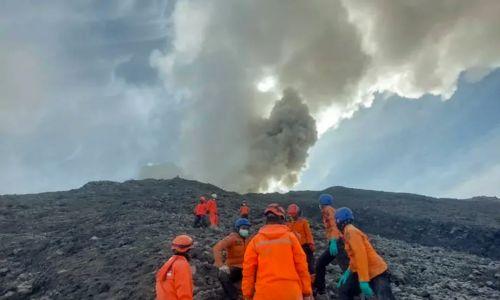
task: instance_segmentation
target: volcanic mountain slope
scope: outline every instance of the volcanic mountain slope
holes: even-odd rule
[[[224,191],[212,185],[177,178],[170,180],[145,180],[120,183],[108,182],[92,182],[76,190],[28,195],[12,195],[0,196],[0,299],[154,299],[154,272],[170,257],[169,242],[176,234],[186,233],[195,237],[196,247],[192,252],[192,262],[195,267],[195,299],[222,299],[211,254],[211,246],[230,231],[240,203],[244,198],[252,207],[251,217],[254,231],[262,224],[261,210],[270,202],[278,202],[285,205],[293,201],[302,206],[305,216],[310,218],[319,249],[325,248],[316,199],[320,192],[293,192],[286,194],[254,194],[242,195]],[[336,197],[336,206],[348,206],[353,208],[358,226],[370,233],[376,248],[387,260],[393,273],[395,295],[401,299],[500,299],[500,293],[500,223],[500,201],[493,199],[465,200],[437,199],[415,195],[379,192],[334,187],[327,190]],[[214,193],[219,195],[219,208],[221,221],[221,231],[192,229],[192,209],[199,195]],[[335,284],[340,272],[336,266],[331,266],[328,275],[329,292],[334,300]]]

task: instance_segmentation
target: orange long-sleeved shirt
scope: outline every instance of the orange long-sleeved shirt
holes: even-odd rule
[[[354,272],[358,272],[359,281],[368,281],[387,270],[387,263],[378,255],[369,241],[368,237],[360,230],[350,223],[345,227],[344,232],[345,248],[350,260],[349,268]]]
[[[307,265],[306,256],[296,236],[289,229],[286,225],[273,224],[263,226],[247,246],[244,257],[243,268],[242,291],[244,296],[253,300],[296,299],[302,299],[303,295],[311,296],[311,280]]]
[[[245,239],[235,232],[233,232],[217,243],[213,248],[214,262],[214,266],[219,267],[224,264],[223,259],[223,251],[227,252],[226,253],[226,258],[225,263],[227,266],[240,267],[241,269],[242,265],[245,251],[249,241],[249,239]]]
[[[218,209],[217,208],[217,203],[215,199],[209,199],[207,202],[207,209],[209,213],[217,213]]]
[[[178,255],[173,255],[160,269],[156,275],[156,300],[193,300],[193,285],[191,269],[189,264],[186,258]]]
[[[207,205],[204,203],[199,203],[195,206],[194,213],[195,215],[199,216],[203,216],[207,214]]]
[[[301,245],[308,244],[314,244],[313,236],[310,227],[308,220],[304,218],[300,217],[296,220],[293,220],[289,222],[287,222],[287,226],[289,227],[292,232],[294,232],[298,239]]]
[[[240,216],[245,215],[249,215],[250,209],[247,205],[242,205],[240,208],[239,212]]]
[[[340,232],[337,227],[335,220],[335,209],[331,206],[324,206],[322,209],[322,219],[325,229],[326,236],[328,240],[335,239],[339,239],[341,235]]]

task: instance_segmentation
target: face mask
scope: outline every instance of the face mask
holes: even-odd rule
[[[243,237],[248,237],[249,235],[249,230],[247,229],[240,229],[239,231],[239,235]]]

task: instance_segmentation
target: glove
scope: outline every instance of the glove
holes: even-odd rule
[[[223,273],[229,274],[230,272],[230,270],[228,266],[226,265],[221,265],[223,266],[219,267],[219,271]]]
[[[339,288],[344,284],[345,284],[348,278],[351,274],[351,270],[349,269],[347,269],[341,276],[338,281],[337,286],[337,288]]]
[[[329,252],[331,256],[336,256],[338,253],[337,244],[337,240],[335,239],[331,239],[329,242]]]
[[[361,292],[365,297],[369,298],[373,296],[373,292],[368,282],[360,282],[359,285]]]

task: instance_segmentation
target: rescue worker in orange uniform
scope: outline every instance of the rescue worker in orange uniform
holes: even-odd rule
[[[193,300],[193,286],[192,273],[189,261],[189,250],[193,248],[193,239],[187,235],[178,235],[172,242],[171,248],[174,254],[160,269],[156,274],[156,300]]]
[[[310,274],[314,274],[314,252],[315,250],[313,237],[308,220],[301,216],[301,211],[299,206],[295,204],[290,204],[287,209],[287,214],[288,218],[287,225],[290,229],[297,237],[307,257],[308,269]]]
[[[275,300],[279,299],[294,300],[304,299],[308,300],[312,300],[312,294],[310,276],[307,267],[306,256],[297,238],[284,223],[285,221],[285,210],[277,204],[269,204],[265,210],[266,223],[252,239],[249,243],[244,255],[242,289],[244,299],[263,300]]]
[[[207,227],[207,212],[208,214],[207,203],[206,198],[203,196],[200,197],[200,202],[196,205],[194,211],[195,217],[194,226],[195,228],[200,227]]]
[[[217,196],[216,194],[212,194],[210,199],[207,202],[207,206],[210,224],[210,227],[215,228],[217,228],[219,223],[218,216],[217,202],[216,201]]]
[[[349,268],[344,273],[339,280],[337,286],[339,289],[339,295],[340,299],[350,300],[361,293],[367,298],[375,297],[379,300],[393,300],[395,299],[392,293],[390,282],[390,278],[386,262],[377,254],[366,235],[352,224],[354,217],[352,212],[349,208],[343,207],[337,210],[335,216],[337,226],[344,235],[345,244],[345,248],[350,260]]]
[[[247,219],[240,218],[235,221],[234,228],[235,231],[230,234],[216,244],[213,248],[214,264],[219,270],[218,276],[223,288],[226,297],[224,299],[236,300],[241,298],[242,265],[245,251],[249,241],[249,231],[251,224]],[[224,255],[225,251],[225,260],[223,259]]]
[[[243,201],[240,206],[239,213],[240,217],[243,218],[248,219],[250,211],[250,209],[246,202],[247,201]]]
[[[317,299],[325,298],[326,291],[325,278],[326,268],[335,258],[343,271],[347,269],[348,265],[348,258],[344,248],[343,242],[340,231],[338,229],[335,220],[335,210],[333,207],[333,197],[329,194],[321,194],[319,200],[322,216],[322,220],[325,230],[326,236],[328,243],[328,247],[320,256],[317,261],[315,269],[315,279],[313,285],[315,295]]]

